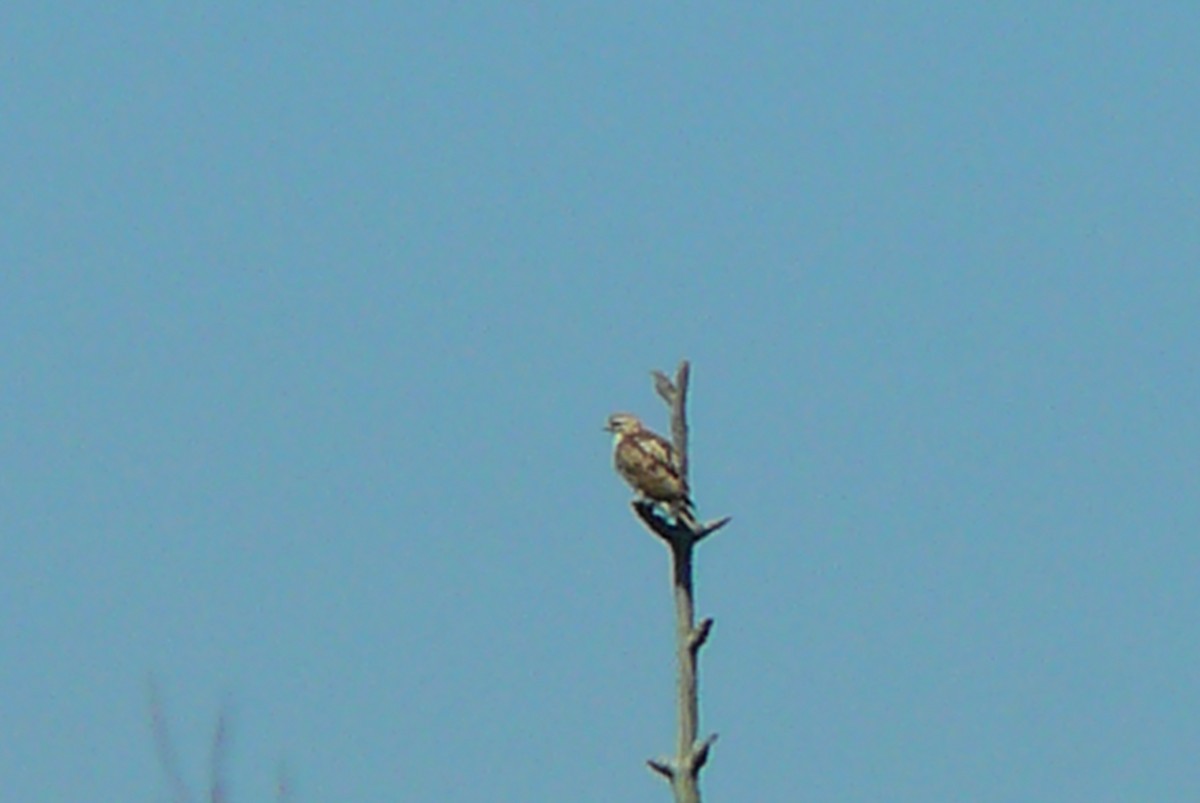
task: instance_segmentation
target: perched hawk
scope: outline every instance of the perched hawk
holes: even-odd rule
[[[689,522],[694,522],[688,486],[679,473],[674,449],[668,441],[645,427],[639,419],[628,413],[615,413],[609,417],[605,430],[614,433],[614,466],[623,479],[633,488],[639,497],[666,504],[673,514]]]

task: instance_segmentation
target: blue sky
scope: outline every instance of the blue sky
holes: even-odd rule
[[[673,746],[673,672],[666,550],[639,527],[611,470],[604,416],[620,408],[666,424],[647,371],[692,359],[693,486],[701,514],[736,518],[698,553],[698,611],[717,620],[702,660],[702,729],[722,734],[702,781],[710,801],[1179,801],[1200,798],[1199,548],[1200,70],[1197,10],[1184,3],[798,4],[524,4],[122,4],[66,10],[17,0],[0,11],[3,180],[0,192],[0,711],[0,778],[13,801],[169,800],[147,719],[146,677],[158,678],[186,779],[202,790],[212,727],[228,711],[231,800],[270,800],[282,767],[298,801],[665,801],[668,790],[641,762]]]

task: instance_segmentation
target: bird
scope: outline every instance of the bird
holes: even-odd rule
[[[680,472],[676,453],[671,443],[649,429],[634,415],[627,413],[614,413],[608,418],[605,430],[614,434],[613,447],[613,460],[616,471],[635,492],[639,498],[665,504],[674,516],[690,524],[695,522],[689,488]]]

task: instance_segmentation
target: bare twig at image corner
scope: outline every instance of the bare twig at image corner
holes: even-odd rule
[[[193,797],[183,777],[170,734],[164,704],[156,681],[152,675],[147,682],[148,704],[155,747],[159,762],[170,787],[172,803],[192,803]],[[228,748],[229,728],[227,709],[223,706],[218,717],[212,740],[210,760],[210,780],[209,803],[228,803],[225,763]]]
[[[192,803],[192,796],[182,776],[178,761],[170,735],[164,707],[156,680],[152,676],[147,679],[148,704],[155,747],[159,763],[171,788],[172,799],[174,803]]]

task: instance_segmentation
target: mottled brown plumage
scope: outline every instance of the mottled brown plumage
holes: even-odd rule
[[[675,451],[670,443],[644,426],[638,418],[626,413],[616,413],[609,417],[605,430],[614,433],[614,466],[620,475],[640,497],[668,505],[672,512],[690,521],[692,504],[687,484],[679,474]]]

